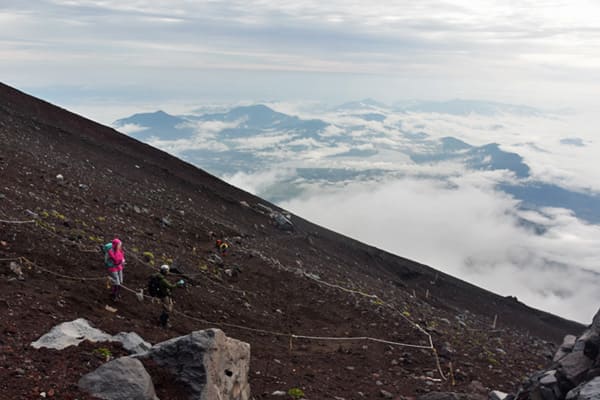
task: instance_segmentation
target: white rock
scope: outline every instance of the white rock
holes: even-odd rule
[[[73,321],[62,323],[54,327],[47,333],[31,344],[34,348],[38,349],[43,347],[60,350],[70,346],[76,346],[84,340],[88,340],[92,342],[107,341],[112,341],[112,336],[91,326],[87,320],[80,318]]]
[[[123,347],[131,353],[138,354],[143,353],[150,349],[152,345],[141,338],[137,333],[131,332],[122,332],[113,336],[91,326],[87,320],[81,318],[73,321],[62,323],[54,327],[47,333],[31,344],[32,347],[38,349],[43,347],[60,350],[70,346],[76,346],[80,343],[85,340],[92,342],[118,342],[122,343]]]
[[[509,394],[500,391],[494,390],[489,393],[489,399],[492,400],[504,400],[508,395]]]

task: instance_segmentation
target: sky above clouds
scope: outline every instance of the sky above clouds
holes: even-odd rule
[[[594,108],[600,83],[600,3],[585,0],[485,1],[448,0],[400,1],[295,1],[73,0],[1,0],[0,5],[0,75],[3,81],[64,105],[77,105],[89,114],[94,112],[88,105],[154,105],[174,101],[212,101],[250,99],[307,99],[334,102],[355,98],[372,97],[385,101],[413,98],[439,99],[458,98],[478,98],[556,108]]]

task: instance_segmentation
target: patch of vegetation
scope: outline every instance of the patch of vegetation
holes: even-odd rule
[[[66,219],[65,215],[62,214],[55,210],[52,210],[51,212],[51,216],[56,219],[63,221]]]
[[[384,303],[381,299],[377,298],[370,301],[372,302],[372,303],[379,306],[382,305],[384,305]]]
[[[35,221],[36,225],[37,225],[48,230],[51,230],[52,232],[56,232],[56,228],[52,225],[41,220],[37,219]]]
[[[97,237],[97,236],[90,235],[88,238],[90,239],[88,240],[98,243],[103,243],[104,241],[101,237]]]
[[[68,232],[68,238],[72,240],[80,240],[84,238],[85,236],[85,232],[81,229],[74,229],[76,228],[72,229]]]
[[[146,251],[142,253],[142,257],[143,261],[153,266],[155,265],[155,257],[153,253],[148,251]]]
[[[112,357],[112,353],[109,348],[103,347],[101,347],[94,350],[94,354],[95,354],[103,358],[107,361],[109,361]]]
[[[168,257],[163,254],[161,257],[161,262],[159,263],[163,264],[172,265],[173,263],[173,259]]]
[[[303,391],[299,388],[290,388],[287,393],[292,399],[297,400],[298,400],[304,397],[305,395]]]

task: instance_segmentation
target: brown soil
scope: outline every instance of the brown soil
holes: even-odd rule
[[[579,333],[583,326],[527,307],[513,298],[503,298],[427,267],[360,243],[293,216],[296,229],[292,234],[278,230],[255,205],[268,203],[235,188],[186,163],[117,132],[0,84],[0,220],[29,220],[35,212],[36,224],[0,224],[0,259],[25,257],[36,265],[23,263],[24,280],[18,280],[6,261],[0,261],[0,399],[33,399],[42,391],[61,399],[89,398],[76,387],[78,379],[104,362],[93,353],[97,347],[109,347],[115,356],[124,352],[113,344],[87,343],[61,351],[33,349],[29,344],[57,324],[83,316],[105,332],[134,331],[152,343],[213,326],[252,345],[251,384],[255,399],[268,399],[273,391],[301,387],[309,400],[342,397],[346,399],[377,398],[382,388],[397,395],[412,396],[432,390],[470,391],[473,379],[490,388],[511,392],[525,375],[547,364],[554,345],[567,333]],[[176,310],[169,330],[159,328],[156,322],[161,308],[126,291],[119,303],[111,303],[105,280],[85,280],[104,276],[102,257],[97,248],[117,235],[125,242],[127,262],[124,284],[134,289],[144,288],[153,269],[140,261],[143,252],[152,252],[156,267],[164,260],[173,260],[189,284],[175,293]],[[427,337],[409,324],[402,314],[427,329],[440,353],[443,372],[449,373],[451,361],[454,380],[440,381],[432,351],[364,341],[348,342],[312,341],[257,332],[221,324],[230,324],[276,332],[318,336],[364,336],[427,346]],[[182,398],[179,386],[157,366],[150,366],[161,400]],[[206,260],[213,253],[214,233],[229,238],[232,244],[223,266],[215,266]],[[296,268],[319,276],[322,280],[379,296],[383,303],[321,284],[293,272]],[[241,272],[230,278],[223,270],[236,266]],[[105,310],[106,304],[118,308],[116,314]],[[498,316],[497,329],[491,330],[494,314]]]

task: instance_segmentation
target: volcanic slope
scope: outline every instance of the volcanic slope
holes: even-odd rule
[[[395,395],[411,396],[433,390],[472,391],[474,379],[489,388],[511,391],[526,374],[545,365],[555,345],[567,333],[579,333],[583,326],[528,307],[514,299],[498,296],[420,264],[386,253],[292,216],[294,232],[285,232],[276,227],[263,206],[278,210],[274,205],[229,185],[187,163],[122,134],[9,87],[0,84],[0,220],[35,222],[21,224],[0,222],[0,398],[37,398],[40,392],[53,393],[58,399],[88,398],[75,387],[79,377],[102,363],[93,350],[108,346],[116,356],[124,351],[114,345],[90,343],[60,351],[31,348],[28,344],[60,322],[83,317],[107,332],[134,331],[152,343],[207,327],[220,327],[230,336],[249,342],[252,347],[250,379],[254,399],[271,398],[271,392],[298,387],[311,399],[379,397],[382,389]],[[148,277],[162,261],[174,263],[187,281],[186,289],[176,290],[172,329],[160,329],[156,323],[160,308],[148,301],[139,302],[133,293],[125,291],[119,303],[110,302],[99,246],[117,235],[124,241],[126,253],[125,286],[135,290],[146,287]],[[157,392],[160,398],[178,398],[178,389],[171,376],[157,378]],[[232,245],[221,266],[214,262],[214,238],[226,236]],[[289,334],[322,337],[371,337],[395,343],[289,338]],[[429,334],[439,354],[439,369],[432,349],[397,346],[395,342],[429,347]],[[12,257],[24,269],[22,281],[9,267]],[[497,315],[497,327],[492,329],[493,318]]]

